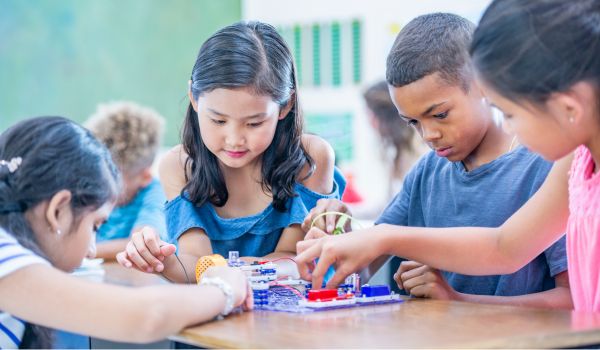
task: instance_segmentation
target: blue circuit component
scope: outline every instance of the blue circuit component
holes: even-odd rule
[[[390,295],[390,290],[389,286],[385,285],[370,285],[366,284],[368,285],[363,285],[361,289],[361,296],[366,297],[374,297]]]
[[[269,293],[268,289],[264,289],[266,290],[255,290],[253,291],[254,303],[255,307],[258,307],[268,305],[268,301]]]

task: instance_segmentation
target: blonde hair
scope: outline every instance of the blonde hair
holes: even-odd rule
[[[162,142],[162,138],[165,121],[163,117],[153,109],[141,106],[132,102],[121,101],[104,104],[99,104],[96,111],[87,121],[85,125],[99,140],[107,146],[116,164],[124,171],[136,172],[151,166]]]

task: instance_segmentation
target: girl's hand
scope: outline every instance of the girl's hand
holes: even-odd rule
[[[212,266],[203,273],[202,277],[218,277],[231,286],[234,296],[234,307],[242,306],[244,310],[251,310],[253,306],[253,294],[252,292],[246,276],[242,270],[225,266]]]
[[[153,228],[146,226],[132,234],[130,240],[127,244],[125,251],[121,252],[116,255],[117,261],[123,266],[127,268],[133,267],[141,271],[149,273],[157,272],[161,272],[165,269],[163,262],[165,258],[175,254],[176,248],[173,244],[169,244],[161,240],[159,235]]]
[[[406,290],[408,294],[416,297],[429,298],[443,300],[457,300],[457,294],[455,290],[450,287],[438,270],[414,261],[403,261],[400,265],[398,270],[394,275],[394,279],[400,289]]]
[[[334,214],[322,216],[315,221],[316,217],[323,213],[330,212],[339,212],[347,214],[351,216],[351,213],[346,204],[339,200],[335,199],[321,199],[317,201],[316,206],[308,213],[301,226],[304,231],[307,232],[313,227],[313,220],[314,222],[314,226],[329,234],[330,234],[334,231],[337,221],[340,217]],[[346,223],[344,228],[345,232],[351,231],[351,223],[349,219]]]
[[[306,280],[312,280],[312,286],[322,286],[323,278],[329,267],[334,265],[336,271],[334,275],[327,283],[327,288],[332,288],[342,283],[347,276],[355,272],[360,271],[366,267],[382,253],[377,250],[376,244],[373,244],[373,235],[369,234],[364,231],[355,231],[351,234],[339,235],[327,235],[322,231],[314,227],[308,232],[306,240],[297,243],[297,248],[298,256],[295,258],[301,277]],[[315,259],[320,259],[315,267]]]

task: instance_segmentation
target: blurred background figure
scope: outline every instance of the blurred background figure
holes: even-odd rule
[[[400,191],[404,176],[421,155],[427,151],[426,145],[422,142],[420,137],[415,137],[415,130],[400,118],[398,112],[391,99],[388,89],[387,82],[381,81],[369,87],[363,94],[367,108],[367,114],[370,124],[377,132],[380,139],[382,160],[388,168],[389,178],[387,186],[387,196],[388,202],[396,194]]]
[[[106,104],[100,104],[95,112],[84,125],[108,148],[114,161],[122,175],[123,189],[116,206],[106,221],[97,229],[97,258],[114,260],[117,253],[124,250],[131,234],[147,226],[151,227],[166,239],[166,224],[163,208],[166,198],[159,181],[153,176],[152,167],[156,156],[160,148],[164,126],[164,118],[155,111],[132,102],[114,102]]]

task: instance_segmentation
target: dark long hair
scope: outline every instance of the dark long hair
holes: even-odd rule
[[[566,91],[574,84],[581,81],[588,81],[598,88],[600,81],[600,2],[596,0],[577,0],[573,1],[553,0],[496,0],[486,10],[474,34],[470,52],[476,69],[482,79],[502,95],[517,102],[525,101],[540,105],[553,93]]]
[[[191,89],[194,100],[203,94],[219,88],[233,89],[248,88],[257,94],[270,96],[282,108],[292,100],[292,107],[286,117],[278,122],[273,140],[262,156],[261,183],[264,191],[272,194],[274,208],[280,211],[284,211],[289,198],[295,195],[293,187],[304,165],[309,164],[312,173],[315,164],[302,145],[303,121],[297,104],[297,89],[294,64],[291,53],[283,39],[272,26],[259,22],[239,22],[222,29],[211,36],[200,48],[191,76]],[[187,192],[188,199],[197,205],[201,205],[208,201],[215,206],[224,206],[228,199],[228,191],[217,158],[206,147],[200,135],[198,116],[190,102],[185,119],[182,136],[183,148],[189,157],[185,165],[187,183],[182,192]]]
[[[116,199],[119,192],[120,178],[108,152],[86,129],[63,117],[38,117],[19,122],[0,135],[0,159],[8,161],[21,157],[22,161],[15,171],[11,172],[8,166],[0,166],[0,227],[16,238],[20,244],[44,257],[48,256],[40,248],[30,224],[26,219],[25,212],[42,202],[51,199],[53,195],[62,190],[69,190],[72,195],[71,205],[77,222],[84,210],[96,209],[108,202]],[[51,332],[43,327],[27,324],[24,338],[20,347],[29,348],[51,348]]]

